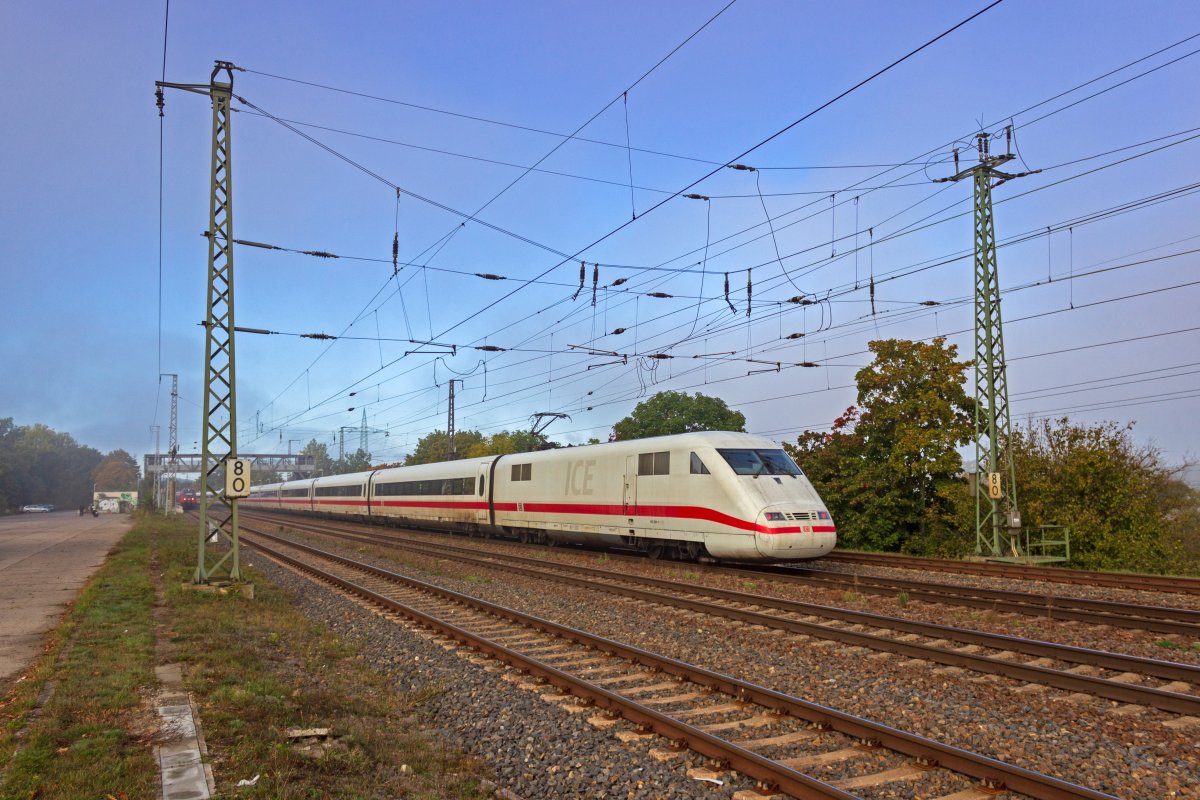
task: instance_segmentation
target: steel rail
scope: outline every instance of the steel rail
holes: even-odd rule
[[[1164,576],[1139,573],[1087,571],[1058,567],[1046,567],[958,561],[917,557],[898,554],[867,553],[851,551],[837,551],[822,558],[840,562],[874,564],[898,568],[918,569],[989,575],[1003,577],[1109,587],[1142,589],[1169,593],[1200,594],[1200,578],[1184,576]]]
[[[850,623],[895,630],[985,647],[1147,675],[1172,680],[1200,683],[1200,667],[946,626],[717,588],[641,576],[630,576],[578,565],[548,564],[532,559],[508,555],[505,562],[478,557],[478,551],[453,546],[396,544],[394,538],[365,534],[365,539],[445,558],[448,550],[463,554],[455,558],[478,565],[543,579],[554,579],[588,588],[747,623],[913,657],[1075,692],[1082,692],[1116,701],[1150,706],[1172,713],[1200,715],[1200,697],[992,657],[897,640],[890,637],[848,630],[680,597],[669,597],[657,592],[548,574],[547,568],[610,580],[624,581],[687,594],[706,595],[729,601],[787,612],[827,617]],[[511,563],[512,558],[533,565],[527,568]],[[357,535],[345,536],[354,541],[365,541]]]
[[[1054,595],[981,588],[869,575],[858,576],[807,567],[720,564],[703,566],[704,570],[743,575],[755,575],[804,584],[823,583],[853,588],[864,593],[883,596],[903,591],[912,599],[999,612],[1014,613],[1051,619],[1075,621],[1170,635],[1180,635],[1200,638],[1200,612],[1190,609],[1142,605]],[[644,561],[640,557],[612,554],[612,558]],[[363,524],[356,521],[337,521],[343,524]]]
[[[917,759],[928,766],[939,766],[977,779],[990,786],[1020,792],[1041,800],[1117,800],[1111,795],[842,712],[687,663],[453,591],[356,560],[259,532],[255,534],[373,575],[414,588],[497,617],[501,617],[725,693]],[[569,692],[592,699],[601,707],[633,713],[632,721],[665,730],[664,737],[685,741],[699,753],[725,761],[738,771],[800,797],[832,797],[850,800],[856,797],[817,780],[583,680],[354,583],[250,540],[246,543],[303,570],[320,573],[326,581],[444,632],[467,645],[503,656],[506,662],[535,673]],[[819,794],[798,794],[802,791],[823,792]]]
[[[910,596],[944,603],[947,596],[962,598],[962,604],[976,607],[997,608],[996,602],[1019,613],[1126,627],[1157,632],[1200,636],[1200,611],[1185,608],[1128,603],[1060,595],[1050,593],[1042,594],[904,579],[877,575],[850,574],[805,567],[745,564],[741,565],[725,565],[717,568],[743,573],[755,573],[804,582],[818,582],[857,588],[876,594],[890,594],[898,590],[908,592]],[[1175,624],[1160,625],[1156,620],[1168,620]],[[972,598],[979,598],[982,602],[972,602]]]
[[[560,579],[543,571],[549,569],[591,576],[606,581],[638,583],[691,595],[706,595],[729,601],[794,613],[819,616],[879,628],[887,628],[936,639],[948,639],[998,650],[1008,650],[1028,655],[1142,674],[1166,680],[1191,682],[1200,685],[1200,667],[1191,664],[1130,655],[1063,644],[920,621],[774,597],[643,576],[633,576],[587,566],[546,562],[517,555],[501,555],[482,553],[474,548],[438,545],[363,531],[340,529],[318,524],[300,524],[299,528],[305,528],[357,542],[365,541],[423,553],[435,558],[445,558],[447,553],[457,553],[456,558],[473,564],[540,578]],[[820,630],[827,634],[840,629],[821,625]],[[596,589],[612,592],[611,584],[600,584]],[[692,608],[713,614],[712,607]],[[767,625],[766,621],[752,619],[755,625]],[[532,565],[532,570],[519,566],[515,562]],[[883,642],[895,642],[887,637],[875,637]],[[724,612],[728,607],[714,607]],[[779,619],[766,615],[767,620]]]

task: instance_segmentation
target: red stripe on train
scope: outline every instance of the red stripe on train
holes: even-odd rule
[[[675,519],[693,519],[711,522],[742,530],[772,535],[806,533],[800,526],[771,527],[750,522],[709,508],[693,506],[661,506],[637,505],[634,517],[657,517]],[[318,505],[343,505],[394,508],[415,508],[455,510],[487,510],[487,503],[478,501],[451,501],[436,503],[430,501],[376,500],[369,502],[359,499],[299,499],[281,498],[280,503],[314,503]],[[627,508],[621,505],[554,503],[539,503],[525,502],[522,513],[616,516],[630,517]],[[836,533],[836,527],[832,525],[812,525],[810,533]],[[495,511],[517,512],[518,504],[514,503],[495,503]]]

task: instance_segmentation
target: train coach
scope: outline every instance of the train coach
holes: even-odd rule
[[[291,511],[399,525],[505,537],[552,545],[572,543],[638,550],[656,558],[778,561],[816,558],[831,552],[836,542],[836,528],[822,500],[797,465],[775,442],[745,433],[699,432],[636,440],[393,468],[253,487],[243,507]]]

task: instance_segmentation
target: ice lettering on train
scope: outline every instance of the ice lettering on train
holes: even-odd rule
[[[595,493],[592,485],[595,475],[596,459],[587,459],[568,462],[565,476],[564,495],[581,495],[590,496]]]

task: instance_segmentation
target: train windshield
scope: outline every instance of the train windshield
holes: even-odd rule
[[[786,475],[799,476],[803,474],[799,468],[784,450],[748,449],[724,449],[718,448],[718,452],[738,475]]]

